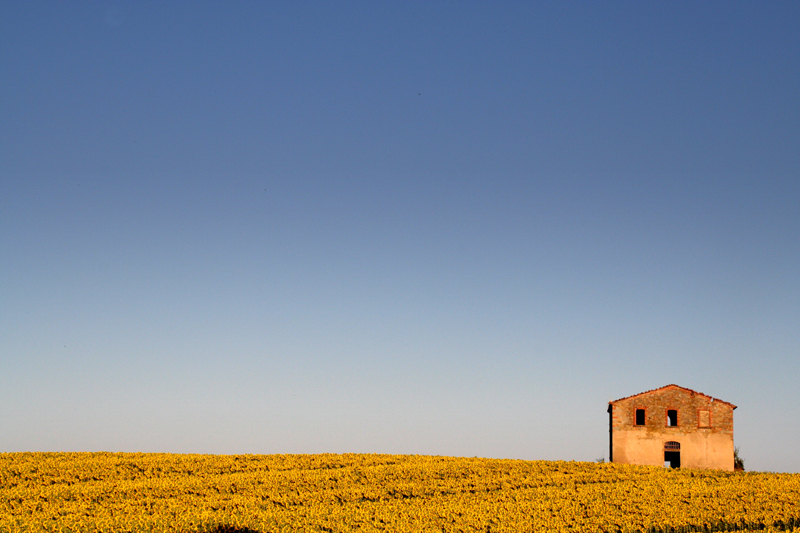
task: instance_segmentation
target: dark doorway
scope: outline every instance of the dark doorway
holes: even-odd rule
[[[681,464],[680,463],[680,451],[664,451],[664,457],[665,467],[674,468],[680,468]]]

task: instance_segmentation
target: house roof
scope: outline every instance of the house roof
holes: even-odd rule
[[[673,384],[670,384],[659,388],[650,390],[633,395],[610,401],[609,404],[613,404],[625,400],[669,389],[679,389],[689,393],[705,397],[712,401],[719,402],[729,406],[733,409],[737,409],[737,406],[710,396],[700,392]]]

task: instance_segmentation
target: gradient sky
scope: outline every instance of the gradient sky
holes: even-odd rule
[[[11,2],[0,4],[0,450],[236,453],[380,452],[533,459],[593,460],[607,456],[607,401],[675,382],[735,404],[735,439],[748,470],[800,471],[800,2]]]

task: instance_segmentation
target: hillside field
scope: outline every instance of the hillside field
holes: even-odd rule
[[[505,460],[427,456],[354,454],[290,455],[202,455],[103,453],[0,453],[0,532],[211,532],[368,531],[503,532],[546,531],[625,532],[742,531],[747,530],[800,531],[800,474],[679,470],[600,463]]]

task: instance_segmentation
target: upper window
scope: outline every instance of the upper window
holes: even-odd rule
[[[709,410],[698,410],[698,426],[702,428],[707,428],[711,427],[710,414]]]
[[[677,410],[668,410],[667,413],[667,426],[671,426],[670,427],[679,425],[678,424],[678,415]]]
[[[635,412],[635,425],[640,426],[646,425],[645,424],[645,409],[636,409]]]

